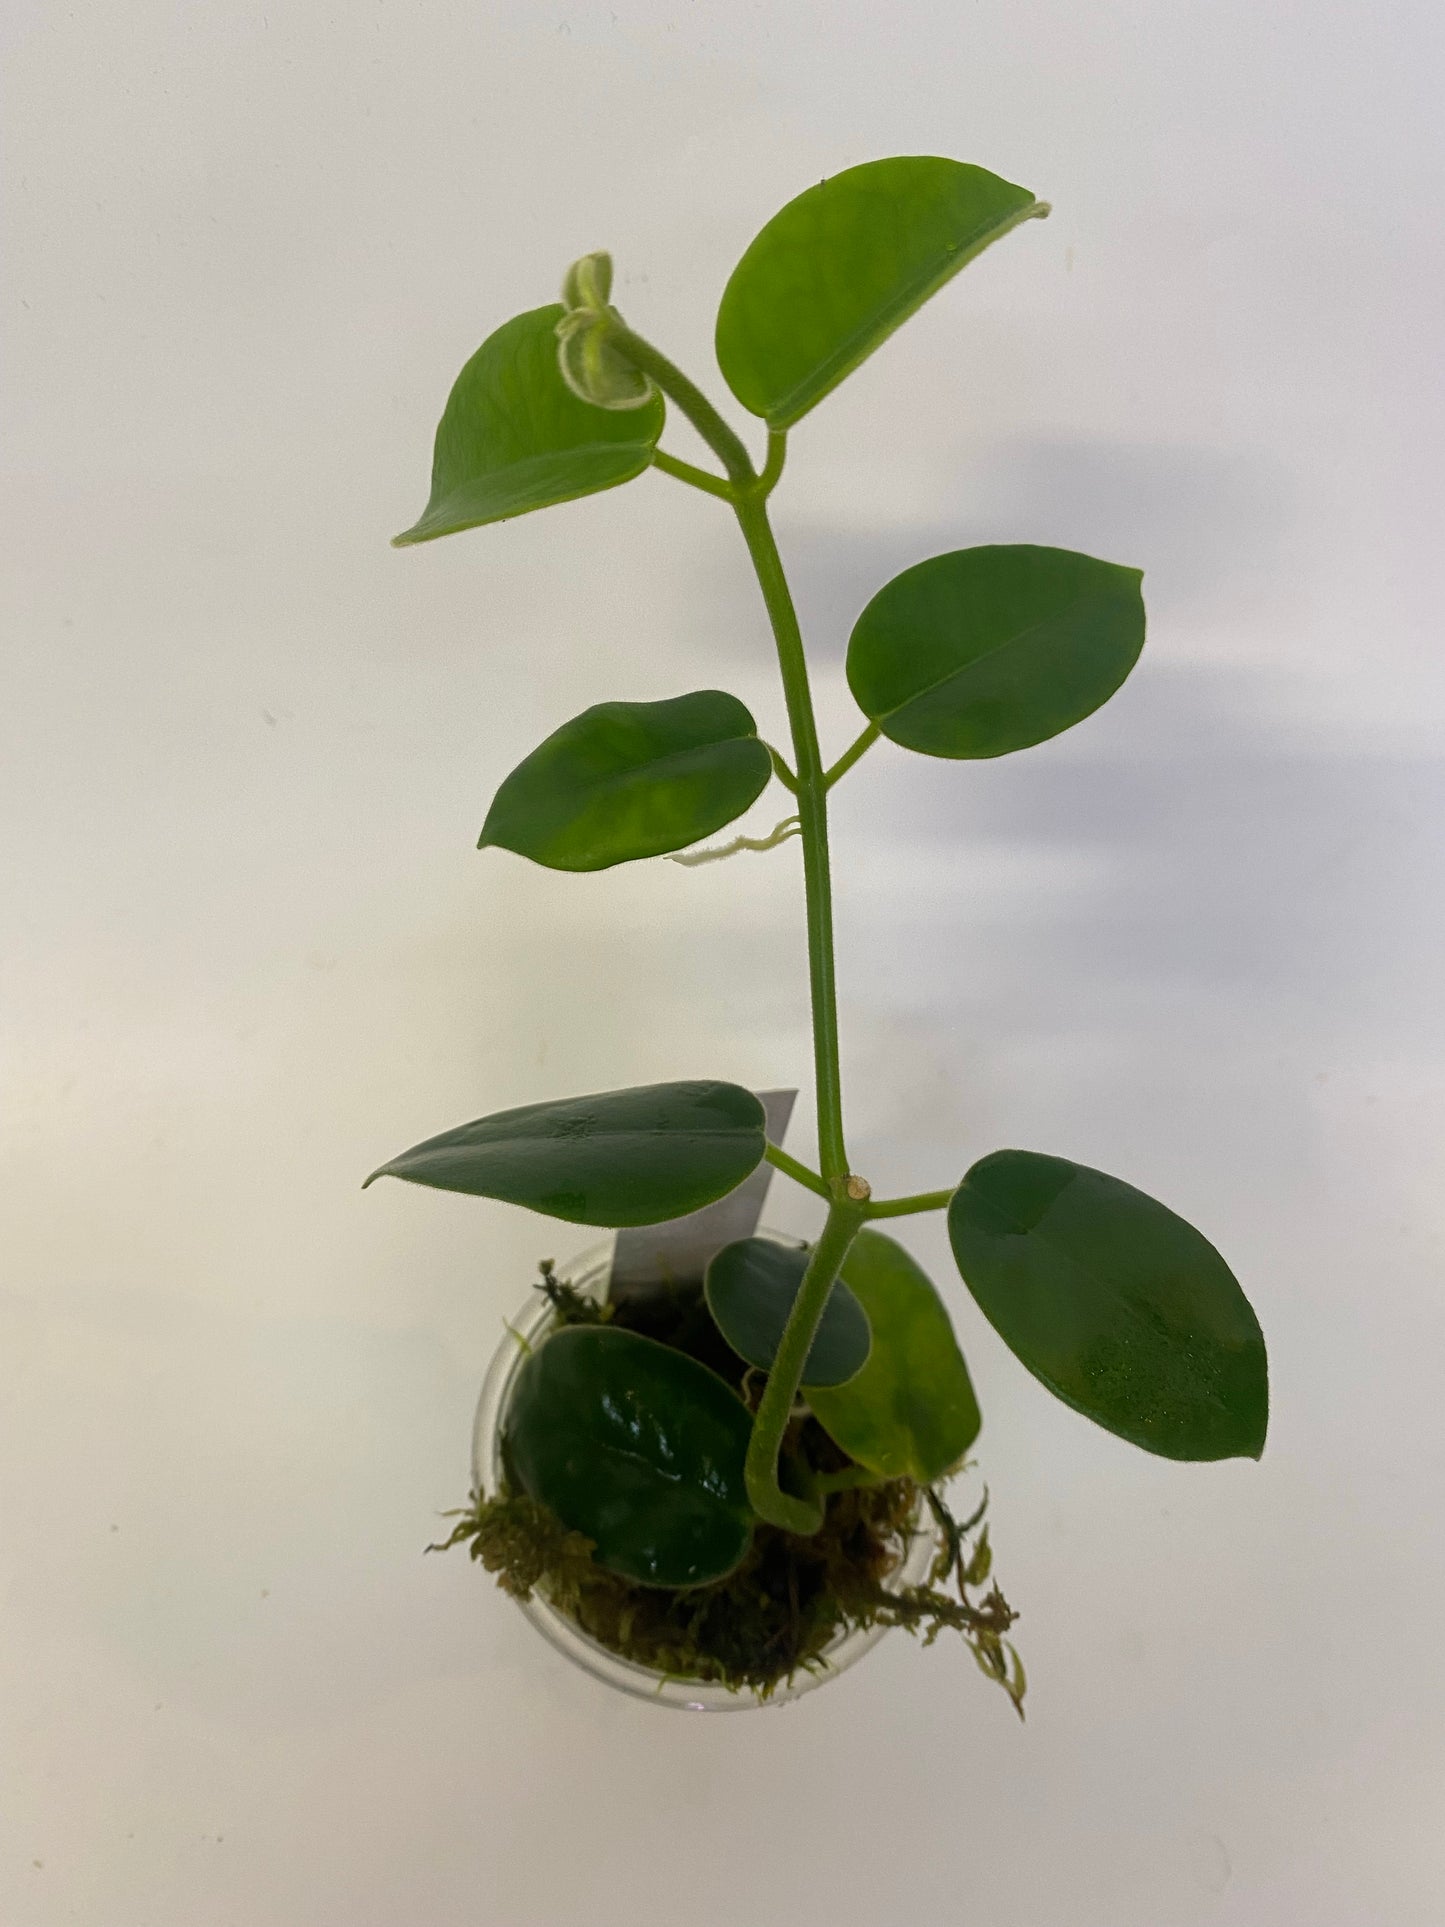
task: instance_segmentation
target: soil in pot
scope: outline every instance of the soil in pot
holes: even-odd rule
[[[844,1634],[900,1624],[930,1643],[945,1628],[963,1635],[983,1671],[1003,1685],[1021,1712],[1024,1679],[1016,1653],[1004,1637],[1015,1616],[989,1574],[990,1558],[981,1509],[965,1522],[954,1518],[938,1490],[897,1479],[838,1490],[829,1496],[822,1530],[806,1539],[760,1522],[742,1564],[721,1579],[681,1591],[643,1585],[598,1565],[590,1541],[522,1491],[476,1494],[438,1550],[463,1544],[509,1594],[525,1601],[535,1589],[598,1645],[662,1676],[721,1684],[766,1699],[801,1671],[826,1670],[826,1652]],[[724,1342],[699,1292],[664,1294],[605,1306],[557,1279],[545,1265],[541,1287],[553,1305],[554,1326],[605,1321],[657,1340],[706,1364],[755,1403],[755,1378]],[[817,1473],[846,1473],[852,1463],[809,1414],[798,1414],[786,1444]],[[890,1586],[914,1534],[931,1526],[940,1549],[925,1585]]]

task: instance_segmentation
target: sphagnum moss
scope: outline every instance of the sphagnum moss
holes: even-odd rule
[[[841,1635],[880,1626],[902,1626],[930,1644],[946,1629],[963,1636],[982,1670],[1003,1685],[1021,1716],[1025,1673],[1006,1634],[1017,1617],[994,1583],[983,1501],[969,1519],[955,1520],[940,1491],[905,1478],[844,1487],[829,1494],[820,1530],[804,1538],[761,1522],[741,1563],[723,1578],[686,1590],[641,1585],[598,1564],[594,1544],[525,1492],[474,1493],[445,1540],[427,1550],[465,1546],[505,1592],[523,1602],[538,1592],[600,1646],[659,1674],[751,1690],[764,1700],[799,1672],[826,1667],[825,1650]],[[601,1304],[563,1281],[544,1262],[539,1287],[552,1305],[555,1329],[572,1324],[617,1323],[716,1364],[725,1350],[693,1294],[683,1293],[619,1305]],[[798,1415],[790,1426],[784,1455],[817,1473],[836,1476],[855,1469],[811,1417]],[[941,1546],[926,1584],[899,1588],[889,1585],[915,1533],[929,1529],[929,1519]],[[747,1383],[755,1376],[734,1358],[724,1369]]]
[[[887,1584],[918,1524],[920,1497],[938,1514],[945,1509],[939,1493],[901,1480],[832,1494],[820,1531],[805,1539],[762,1524],[743,1563],[722,1579],[687,1591],[641,1586],[596,1564],[593,1544],[526,1494],[474,1495],[445,1540],[428,1551],[464,1545],[510,1595],[524,1601],[537,1591],[600,1646],[663,1675],[753,1690],[764,1700],[800,1672],[826,1667],[825,1650],[840,1634],[882,1626],[902,1626],[930,1643],[945,1629],[963,1635],[982,1670],[1002,1684],[1022,1716],[1025,1675],[1006,1634],[1016,1617],[995,1583],[977,1600],[971,1600],[957,1560],[935,1567],[929,1584],[896,1589]],[[956,1595],[940,1589],[952,1579]]]

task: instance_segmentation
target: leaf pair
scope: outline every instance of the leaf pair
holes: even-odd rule
[[[856,1462],[882,1477],[907,1477],[929,1484],[957,1464],[979,1431],[980,1417],[973,1389],[946,1310],[930,1280],[901,1245],[874,1230],[863,1229],[850,1248],[826,1304],[802,1374],[802,1391],[819,1422]],[[770,1370],[809,1261],[809,1251],[754,1237],[725,1247],[709,1264],[704,1291],[716,1324],[735,1351],[755,1367]]]
[[[1115,692],[1137,660],[1145,636],[1139,572],[1066,551],[1016,545],[980,548],[934,557],[895,577],[866,607],[852,632],[847,659],[848,681],[861,708],[892,740],[922,753],[951,758],[990,758],[1043,741],[1083,719]],[[723,691],[702,691],[660,702],[598,704],[556,730],[505,779],[490,807],[479,845],[504,847],[553,869],[585,872],[684,848],[739,817],[771,780],[771,757],[746,706]]]
[[[1013,545],[961,551],[929,559],[895,578],[866,606],[850,637],[846,674],[859,705],[891,740],[921,753],[957,759],[995,757],[1051,738],[1097,709],[1122,684],[1142,649],[1145,623],[1138,571],[1055,549]],[[746,706],[723,691],[700,691],[664,701],[598,704],[557,729],[504,780],[489,809],[479,847],[500,846],[553,869],[585,872],[681,849],[732,822],[754,803],[770,781],[773,761]]]
[[[1268,1422],[1267,1356],[1258,1320],[1224,1259],[1201,1233],[1162,1204],[1119,1179],[1062,1158],[1012,1150],[994,1153],[973,1165],[949,1203],[949,1235],[959,1270],[977,1303],[1010,1349],[1058,1398],[1116,1435],[1157,1455],[1193,1462],[1262,1454]],[[849,1251],[809,1355],[803,1381],[813,1413],[850,1456],[879,1474],[931,1481],[957,1462],[978,1431],[978,1408],[946,1310],[915,1260],[892,1240],[866,1228]],[[705,1289],[715,1320],[735,1350],[761,1368],[770,1367],[808,1256],[755,1238],[730,1247],[712,1262]]]
[[[899,157],[856,166],[797,197],[766,225],[744,254],[725,289],[717,324],[718,362],[737,400],[778,429],[795,423],[985,246],[1021,221],[1048,210],[1027,192],[979,168],[936,157]],[[422,516],[396,542],[410,546],[609,488],[636,477],[650,465],[665,415],[660,395],[620,411],[587,402],[565,379],[558,358],[578,317],[574,267],[567,289],[569,305],[554,304],[519,315],[492,334],[461,371],[437,431],[430,498]],[[592,305],[605,310],[612,272],[606,256],[579,263],[607,263],[606,283]]]

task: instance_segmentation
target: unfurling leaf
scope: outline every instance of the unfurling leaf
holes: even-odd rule
[[[611,255],[602,250],[581,257],[569,267],[562,288],[565,312],[556,324],[560,369],[567,386],[584,402],[610,410],[632,410],[646,405],[655,394],[654,382],[613,346],[610,337],[611,324],[622,320],[609,301],[613,276]]]
[[[562,291],[563,306],[568,312],[585,309],[601,312],[609,307],[613,277],[613,263],[609,252],[598,250],[583,256],[572,263],[565,274]]]
[[[633,410],[646,406],[657,392],[651,379],[611,344],[608,319],[580,309],[564,316],[557,325],[560,370],[569,389],[582,401],[607,410]]]

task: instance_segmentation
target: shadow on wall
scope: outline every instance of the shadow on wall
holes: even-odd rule
[[[1288,477],[1254,454],[1231,454],[1199,448],[1038,441],[1000,445],[961,466],[940,494],[956,511],[936,521],[879,533],[801,528],[786,535],[785,549],[810,650],[820,663],[841,662],[852,625],[866,602],[892,575],[930,555],[975,544],[1028,542],[1065,547],[1144,568],[1151,614],[1236,609],[1253,604],[1261,588],[1277,573],[1292,514],[1286,498]]]
[[[813,648],[836,663],[858,609],[891,574],[932,552],[1022,534],[1145,565],[1153,641],[1128,685],[1102,712],[1051,743],[989,764],[951,764],[880,747],[836,799],[845,998],[868,1035],[859,1081],[897,1083],[899,1056],[934,1093],[939,1122],[963,1128],[975,1154],[992,1118],[1011,1128],[1022,1109],[1073,1134],[1092,1105],[1109,1134],[1136,1099],[1140,1118],[1186,1111],[1188,1129],[1304,1171],[1309,1154],[1311,1085],[1342,1064],[1443,1054],[1439,1002],[1425,958],[1438,953],[1445,860],[1445,769],[1369,723],[1321,725],[1317,691],[1301,678],[1300,619],[1285,551],[1289,516],[1256,464],[1190,453],[1033,447],[990,466],[953,525],[867,536],[801,531],[788,541]],[[894,1114],[869,1123],[881,1145],[906,1128],[916,1093],[893,1091]],[[1359,668],[1348,660],[1328,665],[1336,688]],[[1203,655],[1215,635],[1228,637],[1228,661]],[[943,1090],[966,1070],[967,1102]]]
[[[995,764],[950,766],[889,751],[839,799],[837,845],[862,859],[844,890],[845,984],[867,1012],[877,1058],[895,1055],[901,1036],[929,1081],[966,1072],[968,1141],[978,1150],[979,1106],[1016,1118],[1022,1096],[1042,1118],[1072,1119],[1081,1105],[1164,1117],[1183,1106],[1201,1129],[1227,1128],[1275,1164],[1288,1145],[1304,1160],[1309,1087],[1342,1066],[1396,1058],[1438,1062],[1444,1044],[1436,979],[1423,960],[1438,953],[1445,856],[1445,769],[1438,763],[1278,729],[1277,685],[1229,670],[1166,667],[1140,673],[1139,684],[1071,737]]]

